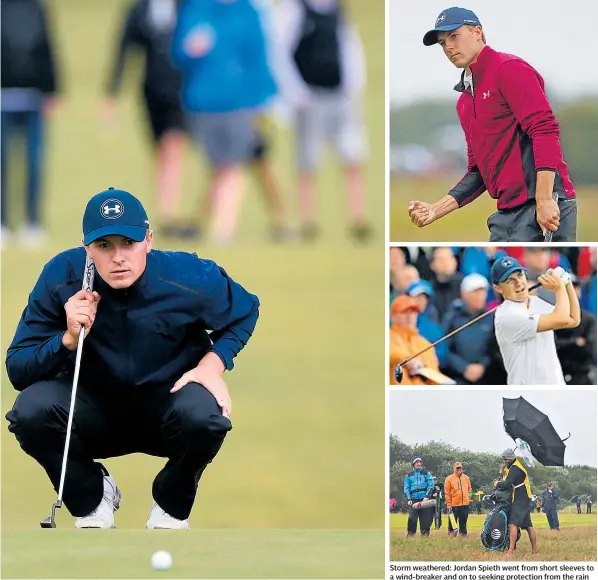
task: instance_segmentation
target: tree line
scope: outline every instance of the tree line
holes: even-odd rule
[[[560,126],[560,136],[564,153],[573,182],[578,185],[593,186],[598,185],[598,163],[596,163],[596,135],[598,135],[598,96],[590,96],[575,102],[555,104],[554,111]],[[434,148],[439,128],[448,125],[459,125],[454,101],[425,101],[401,108],[390,109],[390,144],[400,145],[413,144]]]
[[[412,456],[417,455],[422,456],[423,468],[438,478],[439,482],[444,482],[445,477],[453,473],[453,463],[459,460],[463,465],[464,471],[470,478],[474,493],[481,490],[489,495],[494,488],[493,483],[499,476],[499,470],[502,466],[501,449],[496,453],[482,453],[470,451],[442,442],[431,441],[427,443],[413,446],[402,442],[398,437],[390,435],[390,496],[398,500],[404,499],[403,486],[405,474],[413,469],[410,462]],[[528,470],[533,495],[542,495],[548,482],[552,482],[561,495],[561,505],[568,503],[575,495],[589,495],[595,502],[597,483],[597,468],[584,465],[570,465],[563,467],[546,467],[539,465]]]

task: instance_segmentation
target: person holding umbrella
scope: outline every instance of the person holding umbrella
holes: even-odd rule
[[[542,503],[541,507],[546,514],[550,530],[553,531],[560,531],[558,514],[557,509],[559,494],[551,482],[548,482],[546,491],[544,491],[542,498]]]
[[[411,459],[413,470],[406,474],[404,482],[404,492],[408,500],[409,512],[407,528],[407,537],[412,537],[416,535],[418,519],[420,526],[420,532],[422,536],[429,536],[434,513],[434,508],[423,508],[415,510],[413,506],[414,502],[423,500],[434,487],[434,483],[431,474],[422,468],[422,459],[419,455],[415,455]]]
[[[530,501],[532,496],[528,473],[521,460],[517,458],[514,451],[510,448],[503,451],[502,456],[504,467],[502,480],[497,482],[496,489],[512,491],[512,500],[509,518],[509,532],[510,544],[506,554],[513,554],[518,537],[520,528],[526,530],[531,544],[532,554],[536,554],[536,533],[530,516]]]

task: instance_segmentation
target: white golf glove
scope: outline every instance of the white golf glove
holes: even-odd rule
[[[556,268],[551,271],[560,278],[566,286],[567,285],[571,282],[571,275],[565,270],[561,267],[560,266]]]

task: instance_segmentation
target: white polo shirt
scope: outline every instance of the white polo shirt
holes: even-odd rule
[[[497,340],[508,376],[507,385],[550,385],[565,384],[563,373],[557,354],[554,335],[553,331],[537,332],[540,314],[549,314],[553,312],[554,306],[536,296],[531,296],[529,308],[523,303],[506,300],[497,310],[495,314],[495,331]]]

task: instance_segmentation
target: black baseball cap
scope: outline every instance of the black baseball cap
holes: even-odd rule
[[[83,218],[83,244],[88,245],[102,237],[110,235],[120,235],[138,242],[143,241],[149,228],[149,222],[147,214],[141,202],[129,192],[111,187],[92,197],[87,204]]]
[[[423,38],[423,42],[425,46],[430,46],[438,43],[437,32],[450,32],[465,25],[478,26],[482,25],[475,13],[468,9],[457,7],[452,7],[443,11],[437,18],[434,28],[426,33]]]

